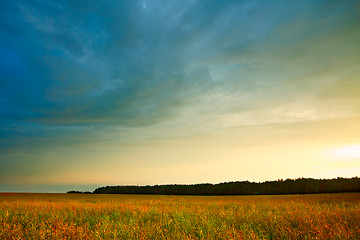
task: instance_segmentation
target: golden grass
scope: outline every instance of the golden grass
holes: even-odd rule
[[[9,194],[1,193],[0,198],[0,239],[172,239],[360,239],[360,193],[304,195],[264,196],[170,196],[148,195],[102,195],[80,194]]]

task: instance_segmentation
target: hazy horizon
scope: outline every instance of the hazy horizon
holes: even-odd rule
[[[26,185],[27,184],[22,185],[0,184],[0,189],[1,189],[0,193],[66,193],[70,191],[92,192],[99,188],[110,186],[148,186],[183,185],[188,185],[207,184],[211,184],[218,185],[216,184],[239,182],[244,182],[248,181],[254,183],[262,183],[267,182],[284,180],[284,181],[289,179],[271,179],[273,180],[257,181],[251,181],[247,180],[237,181],[215,182],[209,183],[211,182],[187,183],[173,183],[151,184],[141,184],[137,185],[137,184],[126,185],[118,184],[96,185],[87,184],[73,185],[32,185],[34,184]],[[343,178],[338,176],[337,178],[325,179],[326,180],[330,180],[334,179]],[[354,178],[358,178],[358,175],[353,177],[345,178],[346,179]],[[290,180],[302,179],[302,177],[298,178],[294,178]],[[323,179],[315,179],[318,180],[325,180]],[[314,179],[313,177],[309,179]]]
[[[290,178],[330,178],[359,176],[360,170],[360,1],[202,1],[63,1],[0,1],[0,192],[13,191],[60,191],[77,190],[88,191],[90,186],[216,183],[247,180],[256,182]],[[64,189],[67,185],[77,187]]]

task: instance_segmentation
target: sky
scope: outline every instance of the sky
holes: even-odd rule
[[[2,0],[0,4],[0,191],[41,192],[65,192],[69,190],[93,190],[97,187],[109,185],[139,185],[211,183],[248,180],[257,182],[300,177],[327,178],[360,176],[360,1],[255,1],[204,1],[200,0],[140,1],[40,1]]]

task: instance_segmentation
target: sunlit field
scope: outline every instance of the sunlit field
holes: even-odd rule
[[[360,239],[360,193],[304,195],[260,196],[216,196],[209,197],[187,196],[131,195],[62,194],[11,194],[1,193],[0,198],[0,239],[149,239]]]

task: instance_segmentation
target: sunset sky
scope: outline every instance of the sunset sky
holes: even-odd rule
[[[92,190],[103,185],[134,185],[212,183],[235,181],[261,181],[302,177],[325,178],[360,176],[360,1],[205,1],[199,0],[139,1],[32,1],[2,0],[0,7],[0,191],[63,192],[69,190]]]

